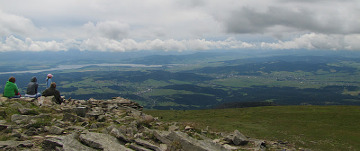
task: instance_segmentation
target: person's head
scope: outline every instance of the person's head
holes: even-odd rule
[[[8,81],[9,81],[13,83],[17,82],[16,81],[15,77],[10,77]]]
[[[52,74],[48,74],[47,77],[48,78],[52,78],[54,76]]]
[[[32,76],[31,82],[37,82],[37,78],[34,76],[33,78]]]
[[[50,86],[50,88],[56,88],[56,83],[54,82],[52,82]]]

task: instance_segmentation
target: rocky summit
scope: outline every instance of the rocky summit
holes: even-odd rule
[[[161,122],[158,118],[147,115],[142,112],[143,107],[137,103],[120,97],[113,98],[108,100],[98,100],[94,99],[84,100],[67,99],[61,105],[55,104],[53,97],[41,97],[37,99],[28,98],[10,99],[1,96],[0,101],[0,150],[48,150],[71,151],[89,150],[122,151],[186,151],[207,151],[248,150],[295,150],[294,146],[288,143],[280,141],[270,141],[262,140],[246,137],[237,130],[232,133],[213,132],[206,129],[199,129],[190,125],[184,125],[180,123],[169,123]]]

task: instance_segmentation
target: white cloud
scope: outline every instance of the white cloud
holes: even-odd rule
[[[40,30],[36,28],[31,20],[27,18],[20,16],[12,14],[5,13],[0,10],[0,34],[1,36],[18,35],[26,35],[30,36],[31,34],[35,34],[36,32],[40,32]]]
[[[135,40],[131,39],[124,39],[120,41],[110,39],[102,38],[97,38],[93,39],[88,39],[83,41],[80,46],[80,50],[89,50],[112,51],[120,51],[143,50],[153,50],[176,51],[198,50],[221,49],[234,49],[251,48],[255,46],[249,43],[244,42],[233,39],[228,39],[221,41],[210,41],[203,39],[181,40],[173,40],[175,39],[163,40],[158,39],[152,40],[148,40],[140,42],[136,42]]]
[[[331,50],[360,50],[360,43],[359,45],[360,38],[360,34],[344,35],[334,34],[328,35],[324,34],[308,33],[310,34],[305,34],[297,38],[291,40],[285,41],[283,41],[279,40],[278,42],[274,43],[270,43],[262,42],[261,44],[261,48],[268,49],[310,49]]]
[[[352,0],[240,0],[177,0],[173,1],[165,0],[90,0],[50,0],[16,1],[0,0],[0,51],[23,50],[35,51],[76,49],[85,50],[118,51],[145,50],[174,50],[178,51],[191,50],[225,49],[260,48],[285,49],[334,49],[359,50],[358,37],[360,33],[360,1]],[[267,41],[279,41],[271,44]]]
[[[28,38],[27,38],[24,40],[19,39],[11,35],[12,36],[7,37],[4,42],[0,42],[0,52],[7,51],[52,51],[67,50],[63,43],[61,43],[54,41],[47,41],[49,42],[41,41],[33,41],[32,39]]]

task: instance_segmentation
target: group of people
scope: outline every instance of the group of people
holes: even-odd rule
[[[26,92],[25,97],[36,98],[37,98],[41,96],[54,96],[56,100],[56,103],[61,104],[62,102],[62,97],[61,99],[60,93],[56,88],[56,83],[51,81],[53,76],[52,74],[48,74],[46,80],[46,90],[42,92],[42,94],[38,92],[38,86],[37,79],[36,77],[32,77],[30,83],[28,83]],[[22,96],[21,95],[17,86],[15,83],[16,81],[15,77],[10,77],[8,81],[7,81],[5,85],[4,90],[3,96],[5,97],[12,98],[19,98]]]

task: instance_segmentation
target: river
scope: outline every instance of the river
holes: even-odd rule
[[[162,65],[152,65],[134,64],[85,64],[83,65],[60,65],[54,68],[45,69],[37,70],[30,70],[20,71],[4,72],[0,72],[0,74],[13,74],[30,73],[36,73],[48,71],[57,71],[62,70],[77,69],[89,66],[116,66],[129,67],[133,67],[150,68],[155,68],[162,67]]]

